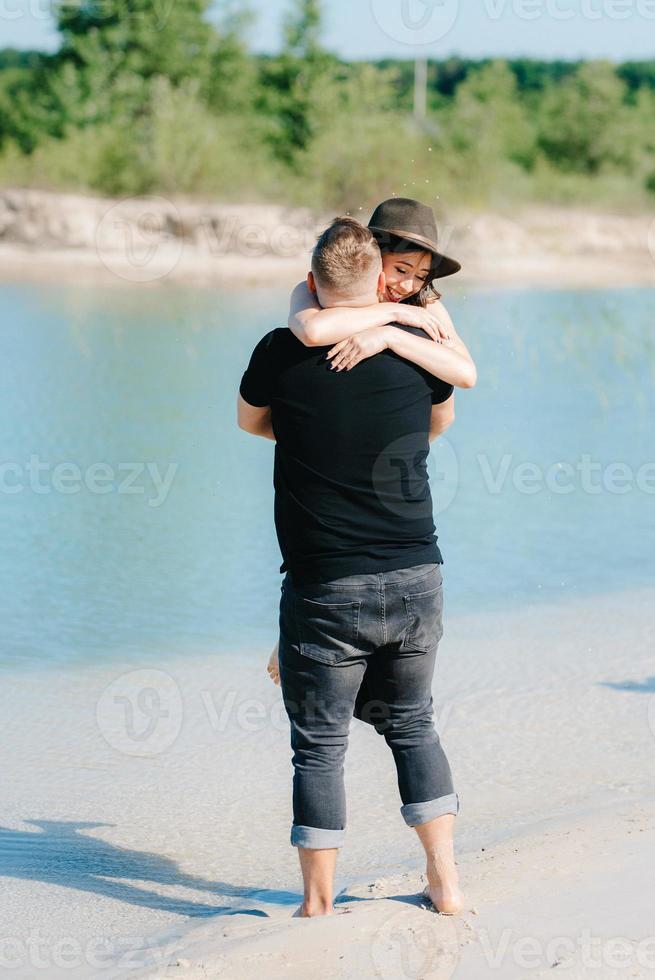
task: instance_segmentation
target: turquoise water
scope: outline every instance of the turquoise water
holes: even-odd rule
[[[124,658],[153,662],[169,655],[261,656],[275,641],[281,563],[273,526],[272,443],[242,433],[235,425],[235,392],[253,346],[263,333],[286,320],[286,291],[228,292],[179,288],[4,285],[1,289],[2,491],[0,495],[0,666],[30,668]],[[450,614],[653,584],[655,349],[651,325],[655,291],[509,291],[455,293],[447,303],[479,366],[476,389],[457,393],[457,422],[431,452],[430,468]]]

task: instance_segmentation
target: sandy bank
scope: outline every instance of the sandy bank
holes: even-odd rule
[[[106,940],[104,978],[113,969],[148,966],[154,948],[169,936],[184,945],[190,965],[209,955],[225,969],[206,976],[239,977],[313,976],[300,966],[341,951],[344,973],[325,971],[319,976],[372,976],[371,935],[382,957],[397,940],[392,916],[418,916],[421,929],[451,929],[446,919],[430,918],[416,905],[422,863],[414,834],[403,824],[393,766],[384,741],[362,723],[353,723],[347,760],[348,835],[338,866],[337,890],[380,902],[352,902],[352,912],[318,925],[289,919],[300,899],[296,851],[289,846],[291,766],[288,727],[279,692],[264,675],[268,650],[249,652],[238,647],[229,654],[187,651],[174,660],[116,653],[115,662],[74,669],[4,672],[0,687],[6,749],[0,760],[0,782],[12,788],[4,797],[0,834],[5,888],[0,899],[0,936],[15,938],[11,977],[89,978],[96,944]],[[645,936],[640,909],[653,906],[652,883],[653,832],[652,809],[643,802],[652,796],[654,709],[652,589],[447,618],[434,685],[438,719],[462,803],[457,830],[458,856],[469,903],[479,910],[464,917],[475,928],[519,930],[518,936],[576,935],[585,924],[639,941]],[[138,710],[138,697],[146,689],[158,695],[158,724]],[[462,963],[485,955],[481,940],[463,945]],[[38,971],[27,942],[36,930],[42,941]],[[296,973],[282,973],[283,955],[293,954]],[[496,972],[494,976],[539,976],[539,972]],[[185,968],[168,966],[162,976],[184,975]],[[377,973],[385,980],[405,980],[398,972]],[[616,869],[621,869],[620,892],[611,890]],[[70,949],[61,970],[62,942]],[[461,969],[463,980],[477,975]]]
[[[17,189],[0,190],[0,274],[3,278],[42,281],[99,280],[120,283],[156,284],[182,282],[222,286],[289,284],[305,275],[315,237],[333,215],[276,205],[232,205],[151,197],[118,200]],[[453,281],[461,284],[575,286],[655,285],[655,226],[651,215],[624,215],[560,208],[530,207],[511,215],[460,213],[441,215],[442,244],[463,262],[463,271]]]
[[[178,937],[169,936],[152,954],[157,965],[135,974],[139,977],[181,976],[188,980],[227,978],[238,980],[329,978],[333,980],[430,980],[547,977],[556,966],[569,978],[648,977],[655,971],[655,940],[651,912],[655,891],[651,874],[655,855],[655,801],[639,801],[563,819],[546,821],[507,841],[466,855],[458,861],[467,890],[466,910],[458,917],[437,916],[420,898],[424,878],[415,872],[366,881],[345,891],[337,900],[335,916],[302,921],[279,913],[264,919],[247,916],[209,922]]]

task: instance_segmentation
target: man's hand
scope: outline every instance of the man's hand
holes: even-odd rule
[[[278,686],[280,686],[279,657],[279,641],[277,641],[272,651],[267,666],[267,671],[272,681]]]
[[[332,347],[326,355],[328,360],[332,359],[331,368],[336,371],[349,370],[362,360],[389,348],[389,330],[394,328],[386,325],[366,329],[352,336],[341,341]]]

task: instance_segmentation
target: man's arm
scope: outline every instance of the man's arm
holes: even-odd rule
[[[440,403],[432,405],[430,425],[428,438],[430,443],[446,430],[455,421],[455,406],[454,408],[455,396],[453,392],[450,397]]]
[[[278,366],[276,331],[270,331],[258,343],[252,353],[248,366],[241,379],[237,401],[237,425],[245,431],[276,441],[273,430],[271,406],[274,395],[274,384]]]
[[[254,406],[245,401],[239,392],[237,402],[237,420],[238,426],[246,432],[276,441],[272,425],[271,410],[271,406]]]

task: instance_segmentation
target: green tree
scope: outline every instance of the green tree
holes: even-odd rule
[[[146,80],[156,75],[165,75],[174,86],[185,79],[206,77],[215,31],[205,18],[210,0],[165,0],[161,4],[149,0],[79,0],[75,3],[61,0],[57,9],[57,27],[62,37],[60,59],[72,61],[91,70],[102,60],[107,59],[116,71],[131,72]]]
[[[56,56],[42,55],[32,58],[21,67],[11,67],[0,72],[0,147],[8,141],[14,141],[24,153],[30,152],[42,138],[60,132],[58,117],[49,94],[50,83],[55,73]]]
[[[336,72],[337,60],[320,47],[321,13],[320,0],[294,0],[293,9],[285,19],[284,30],[284,46],[281,55],[263,63],[258,107],[270,120],[269,139],[277,156],[291,166],[297,165],[299,155],[308,149],[319,127],[326,124],[326,114],[338,98]]]
[[[0,123],[26,152],[31,152],[40,140],[51,137],[62,138],[73,128],[110,124],[122,132],[151,111],[153,100],[152,85],[157,78],[166,77],[173,88],[188,82],[207,87],[217,38],[215,31],[205,18],[209,0],[165,0],[160,4],[149,0],[61,0],[56,10],[57,24],[62,40],[60,50],[51,59],[44,59],[12,86],[10,104],[0,96]]]
[[[451,110],[445,114],[444,122],[447,132],[448,143],[474,167],[484,169],[499,161],[507,160],[528,168],[533,160],[535,143],[534,129],[518,97],[516,78],[505,61],[496,60],[470,73],[457,89]]]
[[[210,59],[209,76],[203,90],[208,105],[219,114],[252,112],[254,108],[258,78],[258,66],[256,61],[248,52],[244,37],[254,18],[252,10],[243,6],[242,0],[223,0],[217,27],[218,32]]]
[[[644,87],[655,90],[655,60],[643,62],[625,62],[617,67],[617,74],[627,84],[630,91],[635,92]]]
[[[548,90],[541,105],[538,141],[547,158],[561,170],[594,174],[607,167],[629,169],[633,162],[636,147],[633,139],[627,137],[632,119],[626,101],[626,86],[617,75],[613,65],[608,62],[585,62],[574,75]]]

